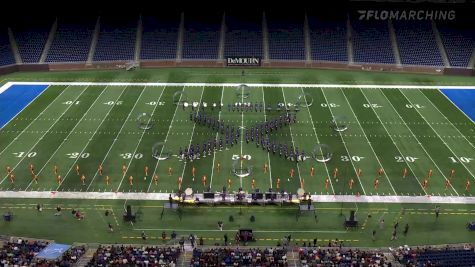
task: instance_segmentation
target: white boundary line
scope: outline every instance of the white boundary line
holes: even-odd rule
[[[132,86],[211,86],[218,87],[222,86],[229,87],[236,87],[243,83],[170,83],[164,82],[148,83],[118,82],[7,82],[4,86],[0,87],[0,91],[5,86],[9,87],[13,84],[28,85],[28,84],[37,85],[78,85],[80,86],[87,85]],[[367,84],[369,85],[361,84],[356,85],[354,84],[294,84],[258,83],[247,83],[245,84],[251,87],[288,87],[321,88],[371,88],[376,89],[380,88],[395,89],[438,89],[442,86],[406,85],[383,85]],[[450,88],[443,88],[448,90],[453,89],[475,89],[475,86],[457,86],[445,85]]]
[[[49,89],[50,85],[46,85],[48,86],[39,94],[26,105],[19,111],[9,120],[2,126],[1,125],[0,130],[2,129],[12,121],[18,116],[31,104],[37,100],[43,93]],[[54,98],[51,102],[37,117],[38,118],[51,104],[57,98],[63,93],[65,89],[63,89],[63,91]],[[27,129],[34,121],[34,120],[24,128]],[[10,87],[6,89],[5,90],[5,91],[10,88]],[[4,92],[0,92],[0,94],[2,93]],[[68,85],[66,88],[69,87]],[[0,154],[1,156],[1,152]]]
[[[211,188],[213,180],[214,172],[215,160],[216,150],[214,150],[213,154],[212,171],[211,169],[210,185],[209,183],[210,188]],[[219,120],[220,122],[222,109],[221,104],[223,103],[224,87],[224,85],[221,92],[220,109],[218,117],[218,122]],[[216,141],[218,138],[220,129],[218,129],[218,130],[215,137]]]
[[[427,155],[434,165],[438,170],[444,179],[447,180],[445,177],[444,172],[441,171],[439,167],[435,162],[434,160],[427,151],[424,147],[420,141],[409,126],[407,126],[407,124],[400,114],[384,93],[383,93],[381,89],[380,88],[381,93],[386,99],[386,100],[391,106],[402,122],[404,122],[404,126],[405,124],[407,129],[408,129],[419,145],[424,151],[426,155]],[[459,195],[458,193],[452,185],[451,183],[451,187],[457,195],[458,196]]]
[[[138,193],[108,192],[67,192],[61,191],[57,192],[43,191],[2,191],[0,198],[7,199],[24,198],[63,199],[89,199],[128,200],[168,200],[169,193],[152,193],[142,192]],[[413,203],[440,204],[444,203],[449,204],[475,204],[475,197],[458,196],[456,197],[438,196],[369,196],[363,195],[359,196],[349,195],[312,195],[312,200],[318,202],[329,202],[333,203],[337,202],[353,203],[357,202],[362,203]],[[195,194],[196,197],[202,198],[202,194]]]
[[[439,112],[441,116],[445,118],[450,124],[463,138],[464,139],[468,142],[471,147],[475,148],[475,147],[472,142],[469,141],[466,137],[452,122],[448,117],[446,117],[434,103],[420,90],[418,90],[420,94],[422,94],[433,107]]]
[[[20,136],[25,132],[26,132],[29,127],[42,115],[43,115],[46,110],[54,103],[56,102],[57,98],[58,98],[71,86],[68,86],[64,88],[62,92],[55,97],[48,106],[39,113],[36,118],[31,121],[15,138],[15,139],[6,146],[0,153],[0,155],[2,155],[6,149],[12,145],[18,138]],[[37,99],[35,98],[34,100],[19,112],[8,122],[1,128],[0,129],[2,129],[21,113],[25,108]],[[43,91],[45,91],[50,87],[48,86],[49,87]]]
[[[378,162],[379,166],[384,169],[383,165],[380,160],[372,145],[367,136],[366,132],[362,126],[350,103],[345,94],[342,88],[340,88],[340,90],[346,101],[358,124],[361,129],[366,140]],[[384,175],[388,181],[395,195],[397,195],[397,193],[394,188],[388,176],[387,175],[386,171],[384,171]],[[373,111],[379,119],[378,115],[375,113],[374,108],[370,105]],[[364,94],[363,95],[365,98],[367,102],[368,100]]]
[[[179,107],[179,103],[181,102],[181,98],[183,95],[186,86],[182,86],[184,87],[181,90],[182,94],[180,94],[180,97],[175,109],[174,113],[169,124],[167,133],[164,140],[163,141],[164,144],[160,152],[159,158],[160,158],[165,147],[166,143],[168,139],[169,134],[171,131],[175,116]],[[155,175],[159,165],[160,161],[161,160],[157,160],[157,162],[155,165],[155,167],[152,173]],[[149,192],[153,181],[151,178],[150,183],[146,192]],[[166,87],[163,89],[166,90]],[[175,92],[179,92],[181,91],[177,91]]]
[[[416,111],[419,115],[426,123],[436,134],[438,137],[442,142],[450,151],[457,159],[458,157],[451,148],[446,142],[446,141],[442,139],[442,138],[439,134],[426,119],[419,111],[416,107],[415,109]],[[475,176],[462,161],[459,160],[459,161],[464,168],[469,172],[473,179],[474,178],[475,180]],[[413,101],[412,103],[407,96],[401,91],[400,91],[401,93],[411,105],[413,105]],[[446,179],[444,174],[445,181],[447,178]]]
[[[414,177],[418,183],[421,187],[424,193],[427,195],[427,194],[426,190],[422,187],[422,185],[417,177],[417,176],[410,165],[407,161],[405,156],[403,156],[403,154],[392,137],[384,124],[376,111],[369,100],[364,93],[363,90],[360,90],[363,95],[365,98],[367,103],[369,103],[371,108],[388,135],[388,136],[391,140],[393,144],[396,148],[406,164],[412,173],[413,173]]]
[[[350,154],[345,141],[341,132],[338,132],[339,135],[346,151],[347,155],[350,157],[351,154]],[[325,93],[323,89],[321,89],[323,95],[327,104],[327,105],[332,117],[334,117],[333,112],[326,97]],[[364,195],[366,195],[366,194],[363,183],[361,181],[360,177],[357,176],[358,180],[360,183]],[[350,160],[354,170],[355,175],[357,171],[355,166],[352,160]],[[329,179],[331,179],[330,177]]]
[[[28,151],[25,155],[12,169],[13,172],[17,166],[26,158],[27,158],[26,155],[32,151],[36,146],[46,135],[54,126],[62,117],[73,105],[69,105],[61,114],[56,120],[44,133],[37,141]],[[75,98],[73,102],[77,101],[80,97],[86,90],[88,87],[87,85],[82,92]],[[0,181],[0,185],[1,184],[6,180],[8,175],[7,175]]]
[[[271,165],[270,154],[268,150],[267,154],[268,154],[269,169],[269,174],[270,188],[273,188],[272,170]],[[265,102],[265,98],[264,87],[261,87],[262,91],[262,99],[263,103],[264,119],[266,123],[267,121],[266,106]]]
[[[310,111],[310,107],[307,106],[306,108],[309,114],[312,125],[313,131],[316,138],[318,144],[320,144],[320,143],[313,119],[313,117]],[[335,193],[331,179],[330,173],[327,165],[325,161],[324,163],[321,163],[324,165],[327,175],[327,177],[330,183],[331,188],[333,192],[334,195]],[[306,94],[302,87],[301,86],[301,91],[304,96],[305,102],[308,103],[306,98]]]
[[[302,179],[299,164],[299,162],[296,162],[297,169],[299,177],[300,185],[299,183],[298,188],[301,188]],[[294,153],[295,153],[296,146],[295,145],[292,131],[291,124],[290,122],[289,124],[289,128],[292,142]],[[282,86],[281,89],[284,101],[285,107],[284,107],[286,110],[287,106],[287,102],[285,96],[285,94]]]

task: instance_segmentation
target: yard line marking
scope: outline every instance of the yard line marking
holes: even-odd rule
[[[472,142],[471,143],[461,131],[456,127],[455,126],[450,119],[443,114],[440,110],[425,94],[419,90],[418,90],[431,104],[446,120],[447,121],[452,125],[455,130],[469,143],[469,145],[475,148],[475,147]]]
[[[98,125],[93,134],[79,154],[80,155],[82,155],[92,139],[95,135],[98,130],[101,126],[105,119],[109,114],[115,105],[111,105],[110,107],[111,107],[106,114],[99,125]],[[81,122],[84,117],[88,114],[91,109],[96,103],[97,101],[104,92],[107,91],[107,86],[106,86],[99,96],[98,96],[76,124],[73,129],[74,130]],[[61,186],[65,181],[67,179],[68,175],[80,157],[78,156],[73,162],[69,168],[68,167],[68,171],[64,177],[64,179],[61,184],[60,183],[56,189],[57,192]],[[68,138],[70,134],[71,136],[72,130],[68,135],[66,139],[61,144],[58,148],[53,154],[48,161],[49,162],[55,154]],[[126,90],[124,90],[128,87],[124,87],[124,88],[121,93],[115,101],[116,102],[117,102]]]
[[[273,188],[272,173],[272,171],[270,157],[269,150],[267,153],[268,157],[269,169],[269,174],[270,188]],[[265,99],[265,94],[263,88],[265,87],[261,87],[262,93],[263,106],[264,114],[264,121],[267,122],[266,108]]]
[[[181,98],[185,90],[185,86],[183,86],[182,90],[182,94],[180,94],[180,98],[179,99],[174,113],[170,123],[168,129],[167,133],[163,142],[164,144],[160,152],[159,158],[161,158],[162,153],[164,149],[170,133],[172,128],[174,118],[175,118],[179,105],[178,103],[182,102],[181,101]],[[160,162],[158,159],[154,169],[152,173],[155,174]],[[153,179],[151,179],[149,186],[146,192],[149,192],[153,181]]]
[[[11,141],[0,153],[0,157],[4,152],[4,151],[14,143],[17,139],[19,137],[24,133],[28,133],[27,129],[37,120],[39,120],[39,118],[59,97],[71,86],[68,86],[64,88],[62,92],[55,97],[48,106],[39,113],[37,117],[30,122],[16,137],[16,138]],[[15,118],[28,106],[36,100],[36,97],[33,101],[24,108],[0,129],[0,131],[4,127],[11,121]],[[47,86],[49,87],[42,92],[47,91],[50,86]]]
[[[434,165],[438,170],[445,180],[447,180],[445,177],[444,172],[441,171],[439,167],[424,147],[420,141],[413,132],[411,128],[410,127],[406,125],[406,127],[411,133],[416,140],[419,145],[424,151],[426,155],[427,155]],[[390,102],[386,95],[382,92],[382,89],[380,89],[381,93],[385,97],[387,101],[401,120],[405,122],[405,121],[400,114],[396,109],[392,103],[393,102]],[[458,196],[459,196],[458,192],[455,189],[450,182],[451,189],[452,188],[457,195]]]
[[[26,155],[32,151],[36,146],[43,138],[46,134],[46,133],[50,131],[53,127],[60,119],[73,105],[71,105],[67,107],[63,112],[48,129],[37,141],[28,151],[25,155],[12,169],[13,172],[17,166],[26,158],[27,158]],[[88,87],[85,87],[83,91],[76,97],[74,101],[75,101],[85,92]],[[1,184],[7,179],[8,175],[7,175],[0,181],[0,185]]]
[[[38,174],[39,175],[47,165],[57,152],[62,146],[69,138],[69,137],[74,131],[74,130],[80,122],[82,120],[78,120],[78,121],[74,127],[69,133],[63,140],[57,148],[52,154],[47,161],[42,167],[39,171]],[[81,118],[82,119],[86,115],[93,105],[94,104],[92,104],[83,115]],[[29,189],[33,182],[33,179],[28,185],[25,190],[25,191]],[[108,86],[106,86],[98,97],[104,92],[107,87]],[[89,86],[88,87],[82,92],[86,91]],[[97,101],[97,97],[96,100],[92,103],[94,103]],[[72,101],[75,102],[76,100]],[[83,153],[79,154],[80,155]]]
[[[379,158],[369,140],[364,129],[359,122],[359,120],[354,111],[349,101],[344,93],[342,88],[340,88],[340,92],[341,91],[353,114],[356,119],[357,122],[363,132],[363,134],[365,137],[371,149],[377,160],[379,165],[384,169],[384,168]],[[384,174],[390,185],[395,195],[397,195],[397,193],[394,188],[386,172],[384,170]],[[378,118],[379,120],[379,116],[376,113],[373,106],[371,105],[370,104],[371,108]],[[365,95],[363,93],[363,95],[368,102],[369,104],[369,102]]]
[[[306,107],[310,117],[310,121],[311,121],[314,134],[316,138],[318,144],[320,144],[320,143],[313,119],[313,117],[310,111],[310,107],[306,106],[308,107]],[[323,164],[325,167],[330,183],[331,188],[333,192],[334,195],[335,193],[334,189],[332,183],[332,182],[330,178],[331,177],[326,162],[323,163]],[[308,103],[306,97],[306,95],[303,89],[303,87],[300,87],[303,95],[304,95],[305,102]]]
[[[214,150],[213,155],[212,169],[211,171],[210,183],[209,185],[211,189],[214,173],[215,160],[216,150]],[[224,86],[222,88],[221,95],[220,106],[223,103],[224,87]],[[221,117],[222,108],[220,107],[220,109],[218,117],[218,121],[220,121]],[[219,132],[219,128],[218,130],[215,137],[216,141],[218,138]]]
[[[380,122],[383,127],[396,148],[406,164],[406,165],[414,175],[414,177],[418,183],[421,187],[424,193],[427,195],[427,193],[425,189],[423,187],[409,163],[407,162],[406,157],[402,156],[403,154],[399,148],[384,124],[382,123],[381,119],[374,108],[371,104],[371,103],[364,93],[362,89],[360,89],[361,93],[362,93],[366,100],[370,105],[371,108]],[[387,178],[386,171],[385,173],[385,174]]]
[[[1,127],[0,126],[0,130],[4,128],[7,125],[13,120],[19,116],[28,106],[34,102],[45,92],[49,89],[50,85],[47,86],[47,87],[24,107],[13,117]],[[46,108],[41,112],[39,114],[37,117],[38,118],[52,103],[53,102],[63,93],[65,89],[69,87],[68,85],[60,94],[56,96]],[[29,127],[32,124],[30,123],[25,129]],[[3,150],[0,154],[0,156],[2,152],[3,152]]]
[[[115,137],[106,154],[101,162],[102,165],[106,160],[110,152],[118,139],[119,136],[130,117],[130,116],[134,110],[139,100],[143,94],[146,89],[146,86],[145,86],[137,99],[134,105],[130,111],[126,119],[117,133]],[[91,181],[85,191],[89,190],[90,187],[97,176],[98,172],[97,170],[96,172],[91,180]],[[158,103],[153,110],[152,115],[153,117],[153,113],[158,105]],[[142,141],[143,133],[140,139],[139,142],[140,143],[141,139]],[[131,155],[135,155],[136,151],[136,149],[133,154]],[[151,118],[151,116],[148,121],[149,122]],[[147,130],[143,130],[144,133]],[[130,166],[127,166],[127,170],[128,168]],[[132,161],[133,157],[131,157]],[[122,178],[121,183],[123,179],[124,178]],[[160,92],[163,93],[163,92],[164,91]],[[161,93],[160,96],[161,98]],[[158,99],[157,102],[159,101]]]
[[[319,89],[321,90],[327,104],[327,106],[330,112],[332,117],[334,117],[333,112],[326,97],[325,93],[323,89]],[[343,144],[346,151],[349,157],[350,154],[343,137],[341,133],[342,132],[338,132]],[[361,183],[361,179],[357,176],[358,180],[359,181],[364,194],[365,196],[366,194],[362,181]],[[353,167],[355,174],[357,173],[356,167],[355,166],[352,160],[350,160],[351,163]]]
[[[292,132],[291,124],[289,122],[289,128],[291,136],[292,143],[294,152],[295,153],[296,146],[295,145]],[[302,183],[301,173],[300,170],[299,166],[299,162],[297,161],[296,163],[299,176],[300,184],[298,188],[300,188],[300,186]],[[284,107],[286,110],[287,104],[283,87],[281,87],[281,89],[283,96],[285,107]]]
[[[245,112],[241,111],[241,125],[240,132],[241,130],[240,139],[240,157],[243,157],[243,147],[244,129],[244,113]],[[241,87],[241,103],[245,102],[244,101],[244,87]],[[242,176],[238,176],[240,177],[240,187],[242,188],[243,181]],[[241,158],[240,163],[241,170],[242,172],[243,161]]]
[[[190,147],[193,137],[195,129],[196,123],[194,123],[193,126],[192,132],[189,143],[187,147],[188,148]],[[203,87],[199,102],[201,104],[198,106],[197,113],[200,110],[202,101],[202,97],[205,89],[205,86],[203,86]],[[186,160],[185,160],[182,173],[181,176],[183,178],[185,170],[186,170],[186,166],[188,161]]]
[[[438,137],[442,142],[450,151],[454,156],[458,158],[454,152],[450,147],[442,138],[436,130],[429,124],[425,118],[418,110],[419,109],[415,109],[416,111],[423,119],[430,128],[435,132]],[[460,162],[464,168],[473,176],[471,177],[475,179],[475,176],[461,160]],[[412,104],[412,103],[406,95],[400,90],[399,90],[404,96],[409,103]],[[445,175],[442,173],[446,181]],[[450,184],[452,187],[451,183]]]

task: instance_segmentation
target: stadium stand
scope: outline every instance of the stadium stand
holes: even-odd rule
[[[160,59],[175,59],[176,55],[177,43],[178,35],[179,17],[177,14],[176,19],[164,20],[159,20],[154,17],[143,17],[143,33],[142,40],[141,59],[145,60]]]
[[[286,250],[282,249],[266,248],[267,249],[253,248],[248,249],[230,248],[213,248],[209,249],[193,249],[193,255],[190,266],[268,266],[288,266],[287,261]]]
[[[466,245],[463,247],[452,247],[448,246],[436,248],[428,247],[412,249],[406,246],[399,248],[393,252],[394,257],[402,264],[409,266],[475,266],[475,248],[473,244],[471,245]]]
[[[183,44],[183,59],[217,59],[218,55],[218,51],[220,34],[220,24],[221,18],[218,16],[214,17],[203,18],[199,19],[189,18],[185,15],[185,28]]]
[[[305,267],[312,266],[384,266],[384,263],[388,261],[383,254],[378,251],[370,252],[372,251],[365,251],[357,249],[322,248],[299,248],[299,255],[301,266]]]
[[[87,60],[89,50],[96,21],[92,20],[91,21],[79,23],[64,22],[58,21],[58,28],[56,34],[46,59],[46,62],[86,62]]]
[[[3,34],[0,34],[0,66],[15,64],[15,61],[13,53],[10,45],[9,40],[6,29],[5,29]]]
[[[327,20],[317,19],[316,17],[308,16],[310,37],[311,46],[312,60],[343,62],[348,62],[346,35],[346,25],[344,20]]]
[[[117,21],[107,18],[101,19],[100,33],[94,56],[94,61],[103,61],[126,60],[131,60],[134,58],[137,24],[138,18],[129,18],[131,19],[123,18]]]
[[[97,250],[88,266],[171,266],[175,265],[180,254],[180,249],[175,247],[144,247],[122,246],[100,246]]]
[[[304,24],[303,14],[300,18],[290,19],[291,20],[277,19],[273,19],[270,15],[268,19],[269,37],[269,55],[270,59],[287,60],[305,60],[305,48],[303,28]]]
[[[236,16],[230,15],[226,15],[226,32],[224,54],[225,57],[242,56],[248,56],[263,57],[263,45],[262,22],[262,14],[256,14],[253,16],[249,15],[247,20],[241,19]]]
[[[12,29],[17,43],[19,52],[22,59],[23,63],[38,63],[42,52],[48,37],[49,32],[51,28],[52,22],[35,22],[35,26],[31,27],[20,27]]]
[[[84,245],[72,247],[65,252],[62,257],[56,260],[48,260],[36,258],[36,255],[48,245],[50,241],[40,240],[27,240],[20,238],[12,238],[13,240],[4,242],[0,250],[0,264],[3,266],[71,266],[78,261],[81,256],[85,253],[86,249]]]
[[[417,65],[440,66],[444,65],[430,22],[418,21],[395,21],[394,26],[400,52],[401,62],[404,65]]]
[[[395,64],[395,59],[393,53],[387,21],[366,21],[352,20],[351,23],[353,31],[352,37],[354,58],[354,62],[369,63],[374,63]]]
[[[440,23],[438,26],[439,31],[443,43],[451,66],[456,67],[460,67],[467,68],[471,57],[475,47],[475,31],[472,29],[464,29],[461,25],[445,24]]]

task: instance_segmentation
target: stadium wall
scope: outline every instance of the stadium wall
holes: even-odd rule
[[[475,71],[474,69],[434,67],[428,66],[401,66],[386,64],[373,64],[369,63],[359,64],[348,64],[344,62],[310,61],[271,61],[262,62],[261,68],[307,68],[324,69],[347,70],[351,70],[375,72],[422,73],[426,74],[445,75],[475,76]],[[129,61],[113,61],[109,62],[94,62],[90,65],[83,62],[36,64],[21,64],[4,66],[0,67],[0,75],[3,75],[19,71],[69,71],[99,69],[125,69],[126,65]],[[224,61],[208,60],[187,60],[183,61],[167,60],[149,60],[140,62],[140,67],[144,68],[185,67],[215,67],[220,68],[227,67]],[[228,67],[231,68],[243,68],[241,67]]]

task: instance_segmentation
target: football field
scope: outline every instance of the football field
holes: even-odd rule
[[[475,137],[473,121],[466,115],[436,86],[409,86],[314,84],[284,84],[248,83],[248,92],[245,96],[237,91],[238,83],[89,83],[45,82],[46,89],[0,130],[0,165],[2,169],[0,187],[2,191],[160,193],[165,196],[178,190],[178,177],[183,177],[182,188],[192,188],[194,192],[203,192],[209,187],[214,191],[221,191],[224,186],[235,192],[241,187],[248,192],[252,191],[252,179],[261,191],[274,190],[296,193],[301,187],[312,195],[420,196],[472,197],[475,191],[466,182],[475,183],[474,141]],[[190,120],[191,107],[184,107],[177,102],[198,102],[200,111],[241,131],[240,139],[236,144],[212,151],[192,161],[179,160],[179,150],[211,140],[225,138],[223,134]],[[244,140],[244,132],[254,126],[277,118],[288,112],[296,115],[296,121],[269,133],[268,139],[305,153],[305,160],[297,162]],[[264,104],[264,110],[234,111],[227,106],[236,102]],[[247,177],[234,175],[235,163],[253,169]],[[325,163],[315,161],[323,145],[331,158]],[[14,178],[9,177],[4,169],[11,166]],[[152,150],[158,152],[160,160],[152,157]],[[345,131],[335,131],[336,126],[345,126]],[[29,165],[33,165],[37,180],[31,172]],[[295,169],[295,177],[290,177],[290,169]],[[145,123],[152,128],[146,129],[140,126]],[[192,176],[192,168],[196,169],[195,180]],[[268,173],[263,169],[266,164],[270,167]],[[101,163],[102,175],[97,169]],[[29,83],[16,83],[25,87]],[[206,175],[206,185],[201,179]],[[61,175],[61,184],[56,178]]]

